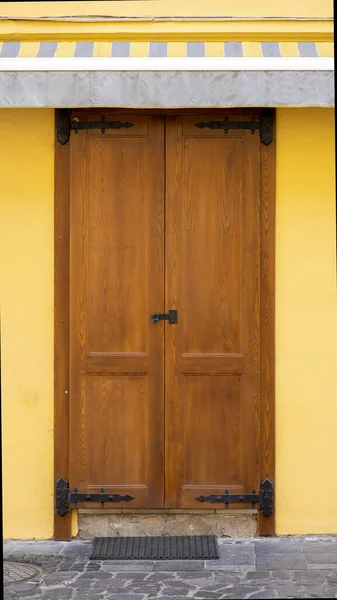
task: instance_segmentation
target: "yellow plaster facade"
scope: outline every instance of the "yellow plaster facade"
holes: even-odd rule
[[[208,17],[269,18],[324,18],[333,16],[333,2],[329,0],[276,0],[257,0],[253,2],[249,0],[242,0],[238,2],[234,0],[192,0],[161,0],[119,1],[108,0],[96,2],[89,1],[17,2],[0,2],[0,14],[9,17],[39,17],[47,15],[53,17],[66,15],[81,16],[93,15],[97,16],[156,17]]]
[[[2,350],[2,424],[3,446],[3,522],[5,538],[50,538],[53,534],[53,278],[54,126],[54,110],[0,109],[0,129],[2,133],[0,145],[1,184],[0,193],[0,295]]]
[[[276,508],[278,534],[313,533],[337,533],[335,457],[337,453],[336,419],[337,309],[335,212],[334,109],[277,109],[276,278]],[[51,109],[0,109],[0,162],[4,174],[0,194],[0,286],[2,337],[4,538],[50,538],[53,534],[53,205],[54,117]],[[329,491],[324,500],[317,501],[316,493],[319,488]],[[12,494],[18,485],[25,495]],[[315,119],[315,134],[311,126]]]
[[[337,533],[337,477],[334,465],[337,449],[336,423],[337,419],[337,384],[336,375],[337,353],[336,223],[334,109],[277,109],[276,224],[276,434],[277,534],[311,533]],[[320,497],[319,490],[329,491],[324,498]]]
[[[68,2],[0,2],[0,41],[116,41],[126,39],[130,41],[218,41],[327,41],[333,41],[333,2],[329,0],[298,0],[294,2],[290,0],[275,1],[259,0],[253,3],[249,0],[234,1],[212,0],[187,0],[183,3],[179,0],[143,0],[135,2],[122,1]]]

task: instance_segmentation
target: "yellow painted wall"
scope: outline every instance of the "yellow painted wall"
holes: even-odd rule
[[[294,17],[321,18],[333,16],[333,0],[327,0],[271,0],[239,0],[183,0],[156,0],[128,1],[86,1],[80,2],[76,1],[30,2],[0,2],[0,14],[13,17],[28,16],[94,15],[113,16],[153,16],[157,17],[176,16],[203,16],[260,17]]]
[[[115,41],[119,40],[158,41],[199,41],[241,41],[245,40],[260,41],[333,41],[333,4],[332,0],[261,0],[254,2],[250,0],[187,0],[183,2],[178,0],[104,1],[38,2],[0,2],[0,14],[3,18],[0,22],[0,41]]]
[[[1,175],[0,198],[0,297],[2,340],[2,412],[3,434],[3,516],[5,538],[48,538],[53,536],[53,207],[54,151],[54,111],[49,109],[0,109],[0,165]]]
[[[277,532],[281,534],[310,533],[337,533],[337,473],[336,468],[337,446],[337,315],[335,177],[334,152],[334,109],[304,109],[286,108],[277,110],[276,234],[276,442],[277,464]]]
[[[337,453],[336,417],[337,383],[335,372],[337,361],[337,310],[333,109],[277,109],[277,146],[276,366],[277,534],[337,533],[337,480],[335,464]],[[4,538],[47,538],[52,536],[53,518],[53,134],[53,111],[48,109],[0,109],[0,161],[2,172],[2,184],[0,190],[0,292],[2,335]],[[319,489],[329,491],[323,500],[317,500]],[[23,494],[14,493],[18,488]]]

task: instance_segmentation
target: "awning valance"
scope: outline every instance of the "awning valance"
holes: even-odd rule
[[[152,42],[120,41],[118,42],[6,42],[0,43],[0,58],[87,58],[110,57],[114,58],[149,57],[157,58],[170,57],[192,57],[196,58],[207,57],[224,57],[228,58],[245,57],[284,58],[288,57],[299,58],[316,58],[333,57],[333,43],[325,42],[208,42]]]
[[[151,108],[269,106],[334,106],[334,73],[333,44],[325,42],[124,42],[4,42],[0,47],[0,106],[33,107],[41,106],[60,107],[109,107]]]

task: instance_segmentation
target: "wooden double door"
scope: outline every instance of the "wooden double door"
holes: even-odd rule
[[[196,499],[199,495],[222,494],[227,488],[232,494],[249,493],[260,484],[259,454],[260,408],[260,137],[248,130],[224,131],[196,125],[225,116],[219,115],[177,116],[113,115],[113,119],[121,122],[120,128],[107,130],[91,129],[72,133],[70,143],[70,459],[69,485],[83,493],[97,493],[104,487],[105,493],[128,494],[135,500],[118,505],[124,508],[210,508]],[[168,314],[171,309],[177,311],[177,323],[150,319],[154,313]],[[101,120],[101,113],[96,116],[88,112],[81,120]]]

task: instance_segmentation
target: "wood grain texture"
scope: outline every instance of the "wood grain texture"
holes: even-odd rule
[[[181,224],[181,196],[183,151],[182,136],[182,117],[166,117],[166,178],[165,182],[166,194],[165,255],[166,262],[165,277],[165,309],[179,309],[179,263],[182,257],[182,241],[180,232]],[[181,395],[180,385],[179,360],[180,360],[177,334],[177,326],[165,327],[165,504],[166,508],[175,508],[181,506],[181,491],[184,474],[182,427],[183,417],[181,402],[177,401]]]
[[[164,311],[164,191],[163,187],[164,165],[164,124],[161,118],[132,116],[133,128],[108,131],[103,136],[100,131],[81,131],[71,139],[71,173],[70,300],[71,313],[70,346],[71,350],[70,485],[88,493],[94,489],[103,487],[107,492],[119,489],[134,497],[132,508],[161,508],[164,503],[164,389],[164,337],[163,324],[153,324],[150,320],[151,313]]]
[[[275,237],[276,215],[275,182],[275,111],[273,116],[274,126],[273,144],[267,146],[261,145],[261,398],[260,421],[261,425],[260,440],[260,474],[261,480],[268,478],[272,480],[275,494],[275,349]],[[260,512],[258,524],[259,535],[270,536],[275,534],[275,510],[273,516],[266,518]]]
[[[258,136],[243,130],[227,136],[215,130],[202,130],[201,136],[195,122],[202,117],[167,118],[166,207],[166,307],[179,310],[178,327],[166,327],[166,506],[172,508],[191,507],[200,508],[200,504],[190,496],[190,489],[194,488],[195,496],[214,493],[214,487],[222,486],[248,493],[259,486],[260,295],[260,144]]]
[[[130,375],[135,374],[144,375],[148,373],[148,355],[145,353],[98,353],[88,353],[86,357],[85,370],[86,374],[109,374],[111,375],[126,374]]]
[[[60,477],[69,478],[69,328],[69,196],[70,191],[69,166],[69,144],[63,146],[55,139],[55,178],[54,229],[54,377],[54,484]],[[62,518],[54,511],[54,540],[71,540],[71,513]]]
[[[242,379],[242,396],[243,408],[242,431],[243,457],[245,478],[245,487],[250,494],[253,489],[258,489],[260,481],[259,455],[260,445],[260,351],[261,347],[260,334],[260,245],[261,241],[260,226],[260,140],[258,134],[252,135],[250,131],[245,131],[242,161],[243,165],[243,175],[242,179],[243,191],[243,229],[242,252],[243,256],[242,269],[243,291],[242,295],[243,345],[243,352],[245,359],[245,370]]]
[[[182,387],[181,394],[183,398],[184,424],[183,434],[184,476],[182,495],[186,488],[193,487],[198,495],[202,493],[213,493],[214,487],[242,488],[244,484],[243,448],[241,431],[243,418],[241,397],[242,393],[240,376],[215,377],[210,376],[182,376]],[[194,509],[201,504],[194,502]]]
[[[190,374],[244,374],[244,356],[240,354],[229,355],[231,354],[214,354],[210,353],[206,354],[201,353],[197,354],[183,354],[181,358],[182,374]]]

